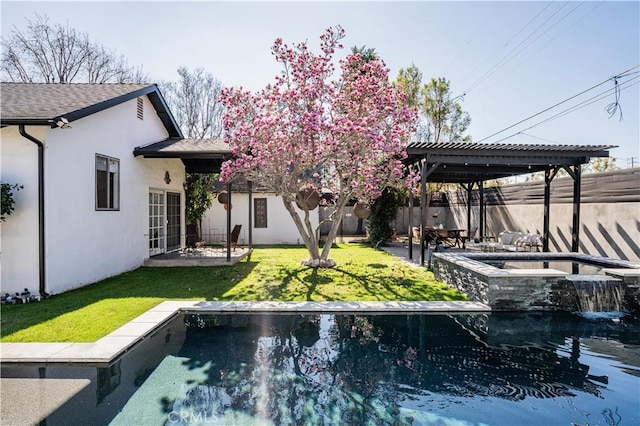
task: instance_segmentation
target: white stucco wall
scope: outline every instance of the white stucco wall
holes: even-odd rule
[[[184,168],[181,161],[176,159],[146,159],[133,157],[134,147],[166,139],[168,134],[145,96],[144,121],[136,117],[136,99],[76,121],[68,129],[47,129],[27,126],[27,132],[45,142],[46,269],[46,286],[49,293],[55,294],[139,267],[148,255],[148,192],[150,187],[179,192],[184,206]],[[2,129],[2,180],[25,183],[25,191],[18,193],[16,212],[2,228],[2,291],[10,292],[29,287],[32,292],[38,288],[37,161],[36,145],[22,138],[15,127]],[[120,211],[95,211],[95,157],[97,153],[120,160]],[[168,186],[164,181],[165,171],[169,171],[172,179]]]
[[[12,294],[27,287],[32,291],[37,290],[39,285],[38,240],[38,202],[37,145],[19,135],[18,127],[5,127],[0,130],[0,180],[7,183],[23,185],[23,189],[13,192],[15,210],[4,222],[0,222],[0,292]],[[44,128],[31,127],[26,130],[38,139],[43,140],[47,132]]]
[[[582,203],[580,209],[580,248],[579,252],[592,255],[609,257],[633,261],[640,261],[638,250],[640,243],[640,230],[638,226],[640,215],[640,207],[636,202],[609,203]],[[486,235],[496,235],[505,230],[543,234],[543,204],[511,204],[501,206],[487,206]],[[571,252],[572,239],[573,205],[569,203],[550,203],[550,230],[549,251],[554,252]],[[466,228],[466,207],[460,206],[451,209],[448,219],[453,222],[459,221],[461,228]],[[477,207],[472,210],[472,225],[478,225]]]
[[[271,194],[254,193],[252,198],[267,198],[267,228],[253,228],[253,244],[302,244],[302,240],[293,220],[283,204],[281,198]],[[218,244],[221,240],[226,239],[226,212],[224,205],[215,200],[211,208],[207,210],[202,220],[202,237],[207,243]],[[231,228],[239,223],[242,227],[238,244],[248,244],[248,207],[249,197],[247,193],[232,193],[232,211]],[[312,211],[310,219],[315,230],[318,224],[318,209]]]

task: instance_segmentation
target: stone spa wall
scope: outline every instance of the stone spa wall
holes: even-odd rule
[[[588,286],[592,282],[596,282],[600,285],[619,285],[622,301],[622,311],[640,316],[640,265],[625,261],[573,253],[562,254],[554,253],[434,253],[431,261],[432,269],[436,278],[467,295],[472,300],[488,304],[494,311],[565,311],[574,312],[579,310],[577,287]],[[553,269],[501,269],[484,262],[504,261],[506,260],[574,261],[604,265],[603,275],[576,275]]]

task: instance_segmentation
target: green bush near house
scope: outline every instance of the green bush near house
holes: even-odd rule
[[[309,301],[410,301],[465,300],[463,295],[435,280],[432,273],[423,268],[410,267],[396,257],[366,245],[344,244],[332,249],[332,255],[339,265],[334,269],[311,269],[301,265],[299,261],[307,257],[305,247],[268,247],[256,248],[249,262],[244,261],[233,266],[212,267],[160,268],[141,268],[38,302],[21,305],[2,305],[1,320],[1,342],[91,342],[103,337],[129,321],[165,300]]]

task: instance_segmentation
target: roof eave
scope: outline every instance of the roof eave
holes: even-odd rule
[[[171,152],[172,151],[164,152],[152,152],[146,151],[142,149],[134,149],[133,156],[141,156],[145,158],[168,158],[203,159],[225,159],[230,158],[230,155],[225,153],[205,153],[197,151],[185,152],[187,151],[175,152],[177,151]]]
[[[9,126],[18,125],[41,126],[47,126],[52,127],[54,122],[52,119],[37,119],[23,118],[25,119],[19,118],[10,118],[8,119],[0,119],[0,126],[4,127]]]
[[[55,123],[58,119],[63,117],[70,122],[80,119],[105,110],[136,98],[147,95],[149,99],[168,133],[170,138],[183,138],[183,135],[161,94],[156,84],[152,84],[142,88],[98,103],[78,110],[72,111],[61,116],[52,118],[50,123]]]

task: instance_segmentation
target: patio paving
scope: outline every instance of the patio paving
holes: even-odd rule
[[[227,248],[208,246],[202,248],[186,249],[151,257],[145,260],[143,265],[150,267],[181,267],[204,266],[224,266],[233,265],[239,262],[246,257],[250,257],[252,250],[247,247],[238,247],[231,250],[230,260],[227,259]]]

